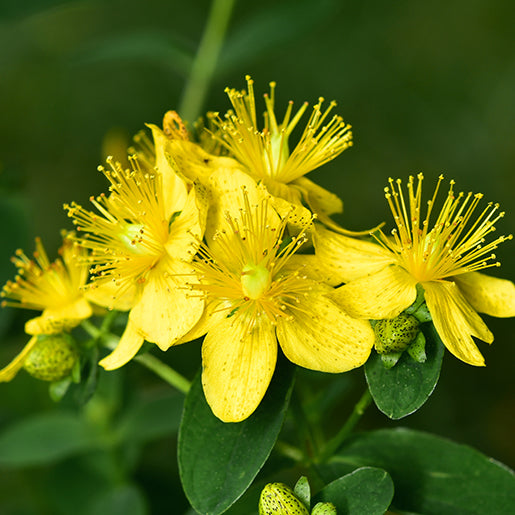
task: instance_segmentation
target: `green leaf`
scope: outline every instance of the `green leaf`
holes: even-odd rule
[[[187,50],[181,44],[168,34],[145,30],[133,31],[124,34],[107,36],[94,42],[83,48],[74,56],[79,64],[118,61],[122,60],[137,61],[148,63],[154,63],[159,66],[172,69],[181,76],[187,76],[191,67],[193,59],[193,53]]]
[[[254,59],[261,54],[272,52],[293,39],[305,37],[307,31],[331,16],[342,6],[338,0],[319,0],[315,3],[311,0],[297,1],[272,3],[268,9],[243,19],[229,35],[224,45],[217,68],[217,75],[223,75],[229,70],[249,66],[249,60]]]
[[[200,513],[207,515],[221,514],[229,508],[246,490],[267,459],[275,443],[285,417],[293,383],[293,366],[286,361],[278,365],[267,393],[257,410],[245,421],[238,423],[224,423],[214,416],[205,399],[199,374],[196,378],[186,398],[179,435],[178,454],[179,468],[184,490],[192,506]]]
[[[3,223],[0,233],[0,289],[9,279],[13,279],[16,274],[16,269],[10,260],[14,254],[16,249],[27,245],[27,238],[29,222],[29,215],[27,206],[25,201],[21,196],[6,192],[1,192],[0,199],[0,219]],[[14,310],[9,308],[5,309],[0,309],[0,335],[4,333],[10,323]]]
[[[426,350],[427,360],[423,363],[416,362],[408,353],[404,352],[396,365],[389,369],[385,368],[379,355],[373,352],[365,366],[365,373],[371,394],[379,410],[392,419],[400,419],[418,410],[426,401],[434,390],[438,381],[444,352],[444,347],[432,323],[428,323],[421,326],[426,339]]]
[[[73,413],[59,412],[54,412],[46,414],[40,414],[24,420],[9,427],[0,434],[0,466],[9,467],[19,467],[39,465],[57,461],[87,450],[96,447],[98,442],[87,423]]]
[[[391,478],[385,470],[369,467],[363,467],[328,484],[315,497],[313,503],[322,502],[330,502],[334,504],[339,514],[358,515],[383,515],[391,504],[394,492],[394,486]]]
[[[139,490],[135,486],[129,485],[122,485],[109,491],[98,498],[93,504],[89,513],[116,515],[146,515],[148,511],[145,499]]]
[[[120,439],[125,441],[142,443],[154,439],[173,434],[178,431],[184,400],[183,395],[175,391],[171,392],[168,391],[165,395],[161,394],[152,396],[143,396],[129,409],[124,418],[120,423],[119,430]]]
[[[395,484],[394,511],[422,513],[426,515],[504,515],[515,512],[515,474],[510,469],[473,449],[433,435],[407,429],[400,428],[371,432],[351,438],[344,446],[339,453],[330,459],[327,467],[321,470],[323,477],[328,480],[361,466],[371,466],[383,468],[390,474]]]

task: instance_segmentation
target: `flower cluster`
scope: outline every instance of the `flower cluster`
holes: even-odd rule
[[[323,109],[323,98],[314,106],[296,146],[290,143],[291,134],[309,108],[305,103],[295,113],[291,102],[280,122],[275,111],[274,82],[265,98],[264,127],[259,127],[252,79],[247,77],[247,91],[226,90],[233,107],[223,116],[209,112],[207,127],[191,132],[175,112],[166,113],[162,129],[150,124],[151,139],[144,133],[137,135],[128,170],[112,158],[100,169],[110,184],[107,192],[91,198],[92,210],[72,202],[64,206],[76,229],[66,237],[62,260],[50,264],[39,242],[34,263],[22,253],[15,259],[21,273],[15,282],[5,285],[3,295],[21,307],[43,310],[42,316],[27,323],[28,334],[49,334],[69,329],[92,314],[91,302],[105,308],[128,312],[128,323],[116,348],[99,362],[108,371],[130,362],[146,340],[164,350],[202,337],[202,380],[206,398],[216,416],[227,422],[238,422],[250,416],[262,400],[274,372],[279,348],[290,361],[305,368],[336,374],[364,365],[377,339],[369,320],[394,319],[415,302],[422,290],[433,322],[447,348],[466,363],[484,364],[472,336],[491,342],[493,337],[477,312],[498,316],[515,315],[515,285],[478,272],[497,264],[492,249],[511,236],[487,240],[500,216],[497,205],[488,205],[477,218],[473,217],[482,195],[454,193],[453,184],[438,214],[436,204],[441,178],[423,216],[422,211],[422,175],[409,179],[407,198],[399,180],[385,191],[397,227],[389,236],[380,230],[363,240],[330,219],[342,210],[341,199],[304,176],[352,146],[352,132],[339,115],[331,115],[335,102]],[[28,349],[0,373],[0,379],[7,380],[23,365]]]

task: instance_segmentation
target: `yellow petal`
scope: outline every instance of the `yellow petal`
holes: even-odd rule
[[[281,269],[281,274],[287,275],[296,272],[314,281],[327,284],[331,286],[336,286],[342,282],[340,278],[334,273],[332,268],[328,266],[316,255],[304,254],[295,254],[290,257],[286,263]]]
[[[89,285],[89,288],[84,292],[84,297],[89,301],[100,306],[121,311],[127,311],[135,304],[136,298],[136,286],[132,285],[120,294],[120,288],[116,285],[114,281],[111,280],[100,283],[95,282]]]
[[[165,246],[168,253],[174,258],[191,261],[197,251],[205,229],[207,212],[209,205],[207,190],[198,182],[194,184],[180,213],[173,221],[170,228],[168,241]]]
[[[331,296],[349,315],[358,318],[375,319],[394,318],[414,302],[417,296],[416,287],[416,281],[402,267],[395,266],[387,266],[381,270],[372,274],[353,281],[336,289]]]
[[[325,295],[324,290],[316,289],[298,305],[298,310],[291,310],[292,319],[280,318],[277,322],[277,337],[283,352],[290,361],[306,368],[325,372],[336,373],[347,371],[360,366],[366,362],[375,340],[374,332],[369,322],[352,318],[348,315]]]
[[[452,280],[455,281],[461,291],[467,300],[476,311],[498,317],[511,317],[515,316],[515,284],[508,280],[493,277],[477,272],[472,272],[453,277]]]
[[[81,297],[74,302],[66,305],[60,308],[53,308],[44,310],[40,316],[30,320],[25,324],[25,332],[31,335],[48,334],[46,335],[55,334],[69,330],[79,325],[82,320],[89,318],[92,314],[92,310],[87,300]]]
[[[313,238],[316,254],[327,267],[333,270],[334,275],[338,282],[348,282],[381,270],[387,265],[394,262],[393,255],[377,244],[371,242],[345,236],[326,229],[320,225],[316,224]]]
[[[292,184],[300,188],[306,200],[306,202],[314,213],[323,213],[327,215],[331,215],[337,213],[341,213],[343,210],[343,202],[338,196],[322,187],[305,177],[301,177],[292,182]]]
[[[0,382],[7,382],[13,379],[21,368],[22,368],[28,355],[33,348],[37,342],[37,336],[33,336],[25,346],[23,349],[7,366],[0,370]]]
[[[302,205],[302,195],[300,189],[284,183],[273,179],[269,177],[261,178],[259,179],[263,182],[270,194],[281,199],[282,199],[291,204]]]
[[[193,297],[186,284],[194,278],[193,271],[189,265],[176,260],[162,260],[149,276],[138,302],[130,312],[130,318],[141,335],[148,341],[156,344],[164,351],[174,344],[188,332],[199,320],[204,308],[204,299],[197,297]]]
[[[290,230],[290,232],[298,233],[300,228],[301,229],[311,230],[313,226],[313,215],[310,210],[300,204],[295,204],[281,198],[273,196],[271,199],[274,208],[281,217],[282,218],[287,218]],[[294,226],[292,231],[292,226]]]
[[[183,178],[177,174],[170,156],[173,155],[173,147],[171,142],[161,130],[155,125],[149,124],[148,126],[152,131],[154,141],[156,158],[155,167],[161,176],[165,211],[167,217],[171,216],[174,212],[181,210],[185,203],[188,195],[187,185]],[[178,141],[177,145],[182,144]]]
[[[417,282],[403,268],[394,265],[387,266],[383,269],[339,287],[329,296],[351,316],[357,318],[365,318],[378,320],[384,318],[394,318],[414,302],[417,296]]]
[[[423,284],[427,306],[432,316],[434,325],[439,335],[447,349],[462,361],[477,366],[484,366],[484,360],[471,336],[475,336],[488,343],[493,342],[493,336],[483,321],[463,296],[455,283],[447,281],[429,282]]]
[[[275,368],[277,353],[277,341],[274,329],[265,315],[251,320],[246,316],[234,316],[226,318],[210,330],[204,341],[202,348],[203,371],[202,376],[203,387],[207,401],[215,415],[224,422],[239,422],[250,416],[256,409],[266,392]]]
[[[131,360],[137,353],[143,344],[144,340],[143,336],[140,335],[130,318],[123,334],[120,339],[114,351],[100,361],[99,363],[105,370],[113,370],[121,367]]]
[[[207,152],[198,144],[189,141],[179,140],[170,140],[169,143],[170,154],[176,167],[181,174],[191,181],[200,181],[203,185],[207,186],[213,174],[217,174],[219,170],[241,170],[241,165],[232,158],[212,155]]]
[[[218,231],[222,231],[226,229],[228,224],[227,219],[228,214],[232,219],[241,220],[241,211],[244,207],[243,202],[243,192],[245,191],[250,206],[258,205],[270,197],[270,193],[266,189],[263,184],[257,184],[250,176],[238,169],[220,169],[211,176],[210,187],[212,194],[212,202],[206,228],[206,238],[209,242],[210,248],[213,235]],[[277,226],[279,217],[272,207],[267,210],[267,224]]]
[[[202,337],[203,336],[222,320],[226,318],[231,311],[232,305],[226,301],[221,301],[215,300],[207,304],[202,315],[196,325],[179,340],[175,344],[179,344],[192,341]]]

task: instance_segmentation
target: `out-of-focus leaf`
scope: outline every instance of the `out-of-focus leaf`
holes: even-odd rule
[[[214,416],[205,398],[202,388],[200,375],[196,378],[187,396],[180,428],[178,453],[179,467],[184,490],[191,504],[199,513],[213,515],[224,513],[246,490],[267,459],[276,441],[286,413],[293,383],[293,368],[290,363],[283,362],[278,365],[266,395],[257,410],[247,419],[239,423],[224,423]]]
[[[0,433],[0,467],[18,467],[40,465],[54,462],[91,449],[97,447],[99,443],[89,425],[75,414],[63,412],[53,412],[34,416],[12,425]]]
[[[315,497],[312,503],[313,506],[318,502],[332,502],[339,513],[350,515],[383,515],[390,505],[393,497],[394,487],[392,480],[387,472],[377,468],[363,467],[332,482],[323,488]]]
[[[147,505],[145,499],[140,491],[134,485],[122,485],[105,493],[93,502],[89,513],[116,515],[144,515],[148,513]]]
[[[418,363],[405,351],[393,368],[388,369],[383,366],[379,355],[373,352],[365,366],[366,378],[373,398],[379,410],[392,419],[400,419],[418,410],[426,401],[432,393],[438,381],[444,352],[444,347],[432,323],[427,323],[422,325],[426,341],[426,350],[427,360],[423,363]]]
[[[74,57],[75,61],[80,64],[122,60],[141,61],[148,63],[152,62],[160,66],[173,69],[178,74],[182,76],[188,75],[193,59],[193,53],[183,48],[169,35],[157,32],[142,31],[138,32],[135,31],[115,36],[110,36],[90,44],[80,49]]]
[[[5,284],[7,280],[13,279],[16,274],[16,269],[10,260],[16,249],[27,245],[28,241],[29,212],[25,200],[19,196],[10,194],[8,197],[6,192],[0,192],[0,220],[2,220],[2,229],[0,232],[0,288]],[[13,313],[13,309],[0,309],[0,336],[4,333],[8,326]]]
[[[367,433],[351,438],[335,456],[321,470],[323,477],[329,480],[358,467],[365,466],[381,467],[390,474],[395,484],[394,511],[422,513],[426,515],[454,515],[458,514],[477,515],[503,515],[515,512],[515,474],[510,469],[473,449],[433,435],[406,429],[398,428]]]
[[[120,423],[119,430],[119,435],[121,440],[129,442],[138,442],[140,443],[176,433],[179,427],[184,399],[183,395],[177,392],[168,392],[164,395],[161,395],[150,398],[141,398],[129,409],[124,418]]]
[[[243,66],[248,67],[249,60],[283,45],[289,41],[301,36],[312,27],[331,16],[335,11],[341,7],[341,3],[337,0],[320,0],[316,2],[303,0],[284,3],[273,3],[267,10],[249,17],[247,21],[241,21],[229,35],[221,53],[217,69],[218,75]]]

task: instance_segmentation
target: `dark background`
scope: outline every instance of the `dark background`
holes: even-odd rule
[[[338,102],[337,110],[353,127],[355,146],[309,177],[339,194],[345,202],[344,226],[358,230],[370,228],[389,216],[382,192],[389,176],[405,178],[411,173],[425,172],[427,193],[440,172],[457,181],[457,189],[479,191],[508,212],[498,225],[498,235],[514,232],[515,94],[515,3],[509,0],[373,1],[262,1],[237,3],[205,108],[224,112],[229,104],[223,91],[226,86],[244,88],[244,74],[251,73],[259,96],[276,80],[278,113],[288,100],[315,102],[320,95]],[[20,244],[31,252],[33,236],[40,235],[53,256],[60,241],[59,229],[71,227],[61,205],[72,200],[85,204],[89,196],[105,189],[105,180],[95,168],[115,146],[148,123],[160,123],[164,111],[177,107],[209,7],[207,0],[91,1],[60,2],[0,0],[0,184],[2,199],[2,281],[15,275],[7,257]],[[491,348],[480,342],[488,367],[475,369],[446,354],[438,389],[420,412],[402,422],[473,446],[514,468],[515,462],[514,321],[485,318],[496,338]],[[13,383],[0,385],[0,429],[33,412],[53,409],[44,385],[29,379],[23,372]],[[25,341],[22,329],[26,314],[10,312],[2,318],[1,364],[7,363]],[[173,365],[191,377],[199,362],[197,347],[192,350],[174,349]],[[508,242],[496,252],[503,265],[495,274],[514,279],[513,242]],[[38,470],[17,475],[0,494],[10,496],[25,485],[37,483]],[[379,414],[368,414],[363,427],[395,425]],[[147,469],[156,471],[166,450],[148,450],[155,460]],[[128,370],[128,376],[144,382],[143,373]],[[360,372],[351,376],[361,385]],[[351,408],[352,394],[342,413]]]

